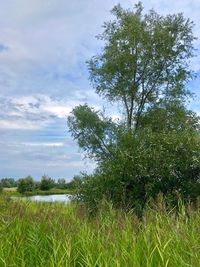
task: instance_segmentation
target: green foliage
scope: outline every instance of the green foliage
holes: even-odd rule
[[[56,184],[56,188],[62,189],[66,189],[67,188],[67,184],[65,179],[63,178],[59,178]]]
[[[19,179],[18,183],[18,187],[17,189],[19,193],[31,192],[34,191],[35,187],[33,179],[31,176],[28,176],[22,179]]]
[[[66,184],[66,188],[72,191],[78,191],[82,183],[82,176],[76,175],[75,175],[71,181]]]
[[[96,266],[107,267],[117,267],[122,266],[131,267],[135,266],[146,267],[181,267],[183,266],[200,267],[200,251],[199,246],[200,242],[199,227],[200,210],[191,206],[186,206],[179,202],[179,211],[175,212],[174,210],[166,211],[165,205],[161,198],[158,200],[158,204],[152,203],[146,210],[142,220],[139,220],[134,213],[127,213],[121,210],[114,210],[110,204],[105,202],[101,204],[101,208],[95,217],[88,217],[83,206],[78,206],[49,203],[34,203],[23,201],[7,201],[0,199],[1,210],[0,215],[0,266],[57,267],[72,267],[83,266],[92,267]]]
[[[50,177],[46,175],[43,175],[41,179],[40,185],[40,189],[43,190],[49,190],[54,187],[55,183],[55,181]]]
[[[160,192],[172,199],[178,193],[182,195],[185,200],[194,199],[200,194],[200,139],[198,134],[189,130],[181,132],[174,131],[158,133],[147,130],[140,133],[136,136],[123,136],[119,141],[115,156],[112,161],[104,162],[102,168],[104,174],[112,180],[113,185],[111,188],[111,197],[117,195],[122,204],[132,206],[134,203],[144,205],[149,198],[154,197]],[[196,194],[192,191],[195,186],[199,188]],[[114,202],[118,201],[114,197]]]
[[[139,132],[137,136],[131,135],[122,135],[119,139],[112,158],[102,161],[94,175],[86,175],[82,177],[82,182],[77,194],[77,198],[85,203],[92,211],[98,209],[98,204],[105,198],[110,200],[114,207],[129,207],[131,208],[142,209],[147,201],[151,198],[155,198],[161,192],[167,197],[169,202],[176,204],[177,195],[181,195],[185,201],[194,201],[200,194],[200,135],[190,130],[184,131],[180,133],[176,131],[165,132],[161,133],[155,133],[149,130]]]
[[[163,101],[159,101],[161,102],[156,104],[152,107],[147,109],[147,111],[142,115],[140,121],[140,125],[137,127],[141,130],[144,128],[150,128],[155,132],[172,131],[176,131],[180,132],[185,130],[188,129],[195,131],[200,131],[200,123],[199,118],[195,113],[191,111],[186,109],[184,105],[176,101],[171,102]]]
[[[18,186],[17,185],[17,181],[14,180],[16,179],[10,178],[5,178],[1,179],[1,181],[2,187],[6,188],[10,188]]]
[[[188,62],[193,56],[194,49],[193,45],[194,37],[192,31],[193,24],[189,19],[185,19],[182,14],[162,16],[151,10],[148,14],[144,15],[142,6],[139,2],[133,10],[123,10],[119,4],[112,11],[115,19],[104,24],[104,32],[99,37],[105,44],[100,54],[92,58],[88,63],[90,78],[95,88],[97,93],[112,103],[117,103],[122,109],[122,119],[115,123],[102,112],[96,111],[85,104],[74,108],[68,119],[68,124],[71,134],[88,156],[97,161],[97,167],[93,175],[83,177],[78,187],[77,198],[86,203],[92,210],[97,208],[99,203],[105,198],[111,201],[114,206],[131,207],[142,209],[147,201],[161,192],[173,203],[176,194],[181,194],[185,201],[194,200],[200,195],[200,137],[199,133],[200,127],[199,119],[196,114],[186,109],[186,101],[191,94],[186,87],[187,81],[193,78],[193,73],[189,68]]]
[[[178,99],[183,101],[188,94],[185,83],[194,76],[188,65],[188,61],[193,55],[194,48],[192,42],[195,39],[192,32],[193,23],[189,19],[185,19],[182,14],[161,16],[152,10],[147,14],[143,15],[143,8],[141,3],[135,6],[135,11],[122,9],[120,5],[114,7],[112,11],[115,19],[104,24],[104,32],[98,37],[106,43],[101,54],[94,56],[88,64],[90,73],[90,78],[97,92],[111,102],[118,102],[123,106],[128,128],[138,127],[142,113],[150,106],[156,103],[161,99],[174,100]]]
[[[65,179],[63,178],[59,179],[56,183],[54,179],[53,179],[46,175],[42,175],[41,181],[34,181],[32,177],[30,176],[17,180],[15,180],[11,178],[5,178],[1,180],[0,181],[0,188],[1,192],[4,188],[4,195],[8,196],[12,196],[19,195],[19,193],[29,195],[39,195],[60,194],[69,194],[74,188],[74,181],[68,183],[67,184]],[[15,184],[15,187],[11,186]]]
[[[110,147],[114,141],[116,137],[115,133],[116,129],[116,125],[112,121],[111,119],[106,118],[102,112],[96,111],[92,108],[85,104],[85,105],[75,107],[72,112],[72,115],[68,117],[68,125],[73,137],[77,140],[80,147],[85,151],[86,151],[89,157],[95,157],[97,160],[100,159],[109,157],[111,154]]]

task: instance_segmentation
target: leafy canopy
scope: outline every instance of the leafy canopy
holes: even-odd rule
[[[166,99],[172,101],[177,100],[182,101],[189,93],[185,86],[187,81],[194,76],[192,72],[189,68],[188,61],[193,55],[194,51],[192,42],[195,39],[192,32],[193,23],[189,19],[185,19],[182,14],[161,16],[152,10],[147,14],[143,15],[143,10],[142,5],[139,1],[134,10],[125,10],[119,5],[114,7],[112,11],[115,19],[104,24],[104,32],[98,38],[104,41],[105,45],[102,53],[92,58],[88,63],[90,74],[90,78],[95,88],[97,93],[104,97],[111,102],[120,102],[124,108],[128,128],[139,127],[141,113],[146,112],[146,108]]]

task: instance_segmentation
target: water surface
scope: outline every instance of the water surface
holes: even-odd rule
[[[56,195],[38,195],[27,197],[21,197],[20,198],[21,199],[34,201],[39,202],[61,202],[67,204],[65,203],[69,203],[70,199],[70,195],[62,194],[56,194],[58,195],[54,194]],[[17,197],[14,198],[16,199],[20,197]]]

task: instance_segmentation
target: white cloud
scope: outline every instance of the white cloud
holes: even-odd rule
[[[57,142],[43,143],[44,142],[36,143],[32,143],[28,142],[30,143],[22,143],[21,145],[33,147],[63,147],[64,145],[64,143],[62,142]]]
[[[49,98],[47,98],[45,103],[44,104],[41,108],[41,112],[46,112],[53,115],[57,116],[59,118],[66,118],[70,113],[72,109],[77,103],[69,102],[67,103],[66,101],[65,103],[61,101],[56,101]]]
[[[85,98],[81,99],[81,94],[80,96],[78,92],[73,98],[65,99],[54,99],[47,95],[38,94],[34,95],[29,95],[17,97],[17,96],[11,97],[4,97],[0,95],[0,128],[5,129],[28,130],[35,130],[47,127],[49,125],[56,122],[56,120],[61,119],[66,123],[67,117],[75,106],[85,103]],[[95,104],[97,105],[93,105],[96,109],[100,109],[102,105]],[[91,94],[91,98],[94,100],[96,96]]]
[[[0,128],[8,129],[25,130],[36,130],[41,128],[45,128],[49,124],[50,124],[56,120],[56,118],[61,119],[66,119],[72,109],[77,103],[72,101],[63,101],[53,100],[51,97],[43,95],[38,95],[34,96],[28,96],[20,97],[6,98],[0,97]]]
[[[16,121],[8,120],[1,120],[0,118],[0,129],[6,129],[10,130],[8,129],[23,130],[36,130],[40,129],[40,125],[36,124],[26,121],[22,120],[18,120],[16,123]]]

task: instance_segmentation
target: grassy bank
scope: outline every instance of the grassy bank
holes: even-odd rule
[[[1,195],[8,196],[27,196],[42,195],[46,195],[63,194],[73,194],[72,190],[64,189],[54,188],[47,190],[40,190],[38,189],[33,191],[27,192],[26,192],[22,194],[17,191],[17,188],[4,188],[4,189],[0,194]]]
[[[108,206],[96,216],[92,218],[88,217],[83,207],[79,207],[74,205],[65,205],[57,203],[36,203],[16,201],[10,201],[0,198],[0,266],[20,266],[35,267],[39,266],[44,267],[78,266],[105,267],[124,267],[128,266],[133,267],[177,267],[175,266],[184,267],[188,266],[195,267],[200,267],[200,210],[194,211],[191,207],[186,210],[184,206],[181,207],[179,215],[172,211],[169,214],[161,209],[155,209],[148,208],[144,216],[143,220],[139,220],[134,214],[114,210]]]
[[[53,189],[45,190],[35,190],[31,192],[26,193],[23,195],[30,195],[28,196],[39,195],[48,195],[63,194],[72,194],[73,192],[71,190],[65,189],[51,188]]]

